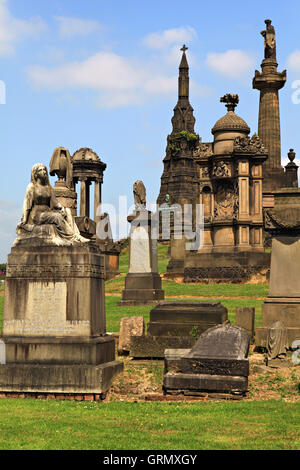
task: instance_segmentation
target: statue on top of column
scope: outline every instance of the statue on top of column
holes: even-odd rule
[[[271,23],[271,20],[267,19],[265,21],[266,26],[266,30],[261,31],[261,35],[264,37],[265,49],[264,55],[265,59],[270,59],[268,58],[276,59],[276,42],[275,31],[274,27]]]

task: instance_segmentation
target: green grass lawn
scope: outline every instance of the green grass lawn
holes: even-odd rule
[[[52,400],[10,399],[1,399],[0,404],[0,450],[31,450],[126,450],[175,450],[220,450],[233,449],[269,450],[300,449],[299,425],[300,413],[299,405],[275,401],[259,402],[218,402],[184,403],[133,403],[61,402]]]

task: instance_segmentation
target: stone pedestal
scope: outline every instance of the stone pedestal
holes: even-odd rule
[[[147,326],[147,336],[131,337],[130,356],[134,357],[155,358],[164,358],[165,349],[184,349],[191,348],[195,343],[199,335],[214,325],[223,323],[228,319],[227,309],[217,302],[192,302],[188,303],[184,302],[160,302],[150,313],[150,320]]]
[[[128,217],[128,221],[131,223],[131,227],[129,241],[129,271],[125,279],[125,289],[122,294],[122,300],[118,305],[139,305],[152,304],[160,301],[164,299],[164,292],[162,289],[161,277],[158,273],[157,256],[157,240],[151,237],[151,212],[143,209]]]
[[[122,370],[123,364],[115,360],[115,346],[113,337],[106,334],[105,313],[104,280],[103,256],[99,254],[97,247],[90,244],[79,244],[72,246],[54,246],[42,244],[42,240],[29,239],[27,243],[14,247],[8,257],[3,321],[3,334],[1,338],[5,345],[5,364],[0,366],[0,392],[11,392],[89,393],[104,394],[110,386],[114,376]]]
[[[273,238],[272,245],[270,280],[269,294],[262,307],[262,327],[256,329],[256,335],[255,342],[257,346],[267,347],[267,341],[268,329],[277,321],[281,321],[287,329],[287,333],[289,346],[291,346],[293,341],[300,338],[300,281],[298,269],[300,258],[300,236],[277,236]]]
[[[239,327],[230,325],[229,322],[222,325],[218,325],[209,329],[201,335],[194,346],[189,352],[183,351],[176,355],[174,351],[166,351],[167,358],[163,386],[165,393],[186,393],[190,394],[202,392],[232,393],[245,394],[248,388],[249,362],[247,358],[249,349],[249,335],[244,329]]]

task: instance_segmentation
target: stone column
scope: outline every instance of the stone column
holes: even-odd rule
[[[89,218],[90,216],[90,188],[91,182],[88,178],[86,181],[85,189],[86,193],[86,205],[85,216]]]
[[[253,80],[253,88],[260,91],[259,113],[258,126],[258,134],[268,151],[269,157],[263,164],[264,174],[264,187],[268,190],[277,189],[278,185],[284,186],[284,173],[281,164],[281,147],[280,124],[279,99],[278,90],[284,86],[286,81],[286,70],[281,73],[277,72],[277,63],[275,59],[264,59],[261,65],[262,69],[261,73],[256,71]]]
[[[79,178],[80,184],[80,215],[81,217],[85,217],[86,215],[86,211],[87,203],[86,198],[87,194],[86,189],[86,182],[87,184],[86,178]]]
[[[97,210],[101,203],[101,183],[100,179],[95,179],[94,198],[94,219],[96,223],[100,220],[100,215],[97,215]]]

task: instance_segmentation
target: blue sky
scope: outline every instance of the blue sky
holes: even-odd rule
[[[269,17],[276,29],[278,70],[287,69],[287,84],[280,92],[282,151],[283,158],[291,147],[300,152],[299,120],[300,104],[293,103],[295,81],[300,79],[300,32],[299,28],[300,6],[298,1],[239,1],[163,0],[157,1],[115,0],[111,2],[98,0],[0,0],[0,78],[6,85],[6,105],[0,105],[2,173],[0,199],[0,262],[4,262],[15,237],[15,228],[21,215],[21,208],[32,165],[39,161],[48,165],[54,148],[61,146],[68,147],[71,153],[82,147],[91,147],[108,166],[104,174],[103,202],[118,206],[118,195],[128,196],[128,204],[132,204],[132,185],[138,178],[143,180],[147,190],[147,200],[155,203],[159,190],[167,135],[171,132],[171,119],[177,99],[177,79],[181,45],[186,42],[191,81],[190,100],[195,110],[196,130],[204,141],[212,141],[211,129],[218,118],[225,114],[225,109],[218,99],[226,93],[239,93],[240,102],[236,112],[247,121],[252,133],[257,131],[259,92],[252,89],[252,78],[263,57],[263,39],[259,33],[265,27],[264,20]]]

